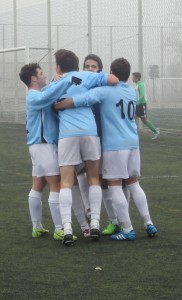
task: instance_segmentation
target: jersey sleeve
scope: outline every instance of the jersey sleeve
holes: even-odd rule
[[[56,100],[60,98],[67,90],[71,85],[72,84],[70,80],[64,80],[66,79],[58,81],[56,83],[48,85],[43,91],[39,92],[35,91],[31,92],[31,90],[28,94],[27,99],[27,108],[31,108],[32,107],[37,110],[42,109],[50,105]]]
[[[88,74],[87,78],[84,79],[83,84],[87,89],[91,89],[91,88],[103,86],[108,85],[108,74],[107,74],[103,72],[98,73],[92,72],[87,72]]]
[[[100,87],[92,89],[85,93],[81,94],[77,94],[74,96],[72,96],[73,102],[75,107],[86,106],[92,106],[92,105],[97,103],[101,103],[103,99],[102,94],[102,88],[98,88]]]

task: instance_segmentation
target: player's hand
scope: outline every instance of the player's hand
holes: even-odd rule
[[[63,111],[65,109],[61,107],[61,101],[65,99],[66,98],[62,98],[60,99],[59,99],[55,102],[54,102],[52,106],[53,110],[57,112],[59,110]]]
[[[54,81],[56,81],[60,80],[63,76],[64,75],[56,74],[54,76]]]

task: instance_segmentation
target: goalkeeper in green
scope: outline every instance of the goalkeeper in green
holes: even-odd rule
[[[147,99],[145,91],[145,86],[143,82],[141,80],[141,73],[137,72],[133,72],[135,73],[132,73],[132,81],[137,84],[136,85],[137,90],[138,94],[138,100],[137,102],[135,115],[136,119],[139,118],[141,119],[142,123],[144,123],[154,134],[155,135],[151,138],[153,139],[157,139],[160,134],[160,132],[154,125],[151,121],[147,119]]]

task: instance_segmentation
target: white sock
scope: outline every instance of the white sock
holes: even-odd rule
[[[83,202],[80,191],[78,186],[73,186],[72,191],[72,207],[75,215],[82,229],[89,224],[88,223],[86,219],[84,207]]]
[[[72,199],[72,192],[70,188],[64,188],[60,190],[59,197],[59,205],[62,221],[63,226],[66,223],[71,223],[71,217]]]
[[[65,223],[64,226],[64,235],[71,234],[72,234],[72,228],[71,223]]]
[[[105,208],[107,212],[110,222],[112,222],[112,224],[118,224],[117,215],[117,214],[112,204],[112,200],[111,193],[109,189],[102,189],[103,200]]]
[[[42,202],[41,200],[42,196],[42,192],[38,192],[32,189],[31,189],[28,200],[29,204],[29,210],[33,227],[34,228],[43,228],[41,223],[42,221]]]
[[[130,201],[130,193],[129,188],[128,190],[126,186],[123,187],[123,192],[128,203],[128,207],[129,207]]]
[[[119,221],[120,225],[121,223],[123,227],[123,230],[127,233],[133,229],[130,218],[128,210],[128,204],[123,192],[122,186],[109,186],[109,189],[111,192],[113,203],[113,207],[114,205],[116,212],[117,210],[117,217]]]
[[[89,186],[87,180],[86,174],[84,173],[80,173],[82,174],[77,175],[77,179],[79,184],[80,191],[82,198],[85,210],[86,212],[89,208],[90,210],[89,195]]]
[[[89,199],[91,211],[91,220],[93,219],[100,220],[100,214],[102,198],[102,191],[100,186],[96,185],[91,185],[89,188]]]
[[[95,219],[92,219],[90,224],[90,228],[92,229],[96,229],[100,230],[100,227],[99,220]]]
[[[128,185],[127,186],[127,187],[130,191],[135,204],[141,216],[144,220],[145,227],[148,224],[152,224],[152,223],[149,212],[147,200],[146,196],[142,188],[140,187],[139,182],[135,182],[135,183]]]
[[[57,232],[61,229],[63,228],[61,216],[59,206],[59,192],[50,192],[48,202],[52,218],[55,227],[55,231]]]

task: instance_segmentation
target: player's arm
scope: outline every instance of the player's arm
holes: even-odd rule
[[[56,73],[54,76],[53,80],[56,81],[60,80],[63,76],[63,75]]]
[[[140,83],[138,86],[138,91],[139,97],[138,98],[137,105],[139,105],[143,103],[143,100],[145,96],[145,89],[144,84]]]
[[[108,77],[108,85],[115,85],[119,83],[119,79],[114,75],[113,74],[109,74]]]
[[[28,100],[27,106],[30,107],[28,108],[33,107],[38,110],[46,107],[50,105],[55,101],[60,98],[63,94],[65,94],[67,90],[71,85],[72,84],[70,80],[59,80],[54,84],[50,84],[50,85],[46,87],[46,89],[38,93],[37,92],[33,93],[30,94],[30,97],[28,97],[29,102]]]
[[[74,103],[72,98],[65,98],[64,100],[60,99],[62,101],[56,102],[53,104],[53,108],[56,110],[60,110],[69,108],[73,108],[74,107]]]
[[[54,109],[58,110],[76,107],[85,106],[91,106],[96,103],[101,103],[104,98],[104,93],[103,88],[94,88],[96,89],[92,89],[85,93],[81,94],[76,94],[76,95],[69,98],[65,98],[63,101],[62,98],[60,102],[58,102],[54,103]]]
[[[119,83],[119,81],[117,77],[112,74],[108,74],[103,72],[98,73],[92,72],[87,72],[89,73],[88,75],[83,82],[83,84],[87,89],[91,89],[91,88],[103,86],[110,85],[115,85]]]

